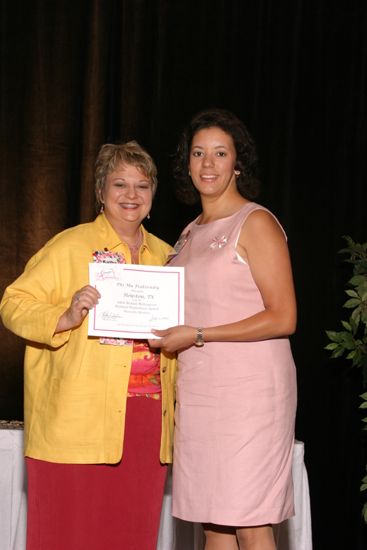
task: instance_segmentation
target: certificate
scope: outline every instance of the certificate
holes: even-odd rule
[[[99,302],[89,313],[88,326],[88,334],[92,336],[98,336],[133,339],[151,339],[159,338],[151,333],[151,329],[163,329],[173,326],[184,324],[184,267],[177,267],[106,263],[89,263],[89,270],[90,285],[95,287],[101,295]]]

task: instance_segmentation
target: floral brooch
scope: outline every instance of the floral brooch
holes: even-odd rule
[[[126,263],[124,255],[118,252],[113,252],[105,249],[103,250],[97,250],[92,253],[94,263]],[[128,340],[119,338],[107,337],[100,337],[99,340],[100,344],[116,345],[120,346],[127,345],[132,345],[133,340]]]
[[[211,249],[220,249],[224,247],[227,244],[228,240],[226,236],[215,236],[212,240],[211,244],[209,245]]]
[[[126,259],[125,259],[124,255],[118,252],[113,252],[106,249],[102,250],[98,250],[94,251],[92,255],[93,257],[93,261],[97,263],[126,263]]]

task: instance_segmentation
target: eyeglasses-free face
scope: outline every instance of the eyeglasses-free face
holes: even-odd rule
[[[101,194],[101,201],[103,202],[105,215],[112,225],[117,224],[132,223],[140,224],[144,218],[148,215],[152,206],[153,192],[152,183],[142,171],[134,165],[123,164],[107,175],[105,180],[105,184]]]
[[[194,186],[202,196],[221,196],[229,187],[236,186],[235,179],[236,150],[231,136],[218,127],[211,127],[200,130],[194,135],[191,146],[189,168]]]

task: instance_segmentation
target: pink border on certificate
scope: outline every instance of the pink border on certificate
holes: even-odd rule
[[[122,264],[124,271],[128,271],[160,273],[167,275],[178,275],[177,280],[178,306],[178,314],[177,325],[181,325],[181,294],[180,290],[181,286],[181,270],[176,271],[171,268],[170,270],[162,269],[163,270],[155,269],[138,269],[134,266],[129,264]],[[151,331],[121,329],[117,330],[113,329],[108,329],[108,333],[138,333],[142,334],[151,335]],[[98,331],[105,333],[105,331],[96,327],[96,306],[94,306],[93,311],[94,311],[93,322],[93,330]],[[91,335],[94,336],[99,336],[97,335]]]

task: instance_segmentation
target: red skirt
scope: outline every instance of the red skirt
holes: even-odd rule
[[[28,490],[27,538],[27,550],[155,550],[158,536],[161,508],[167,469],[159,463],[161,427],[161,401],[142,397],[127,398],[127,405],[124,452],[121,462],[115,465],[86,465],[53,463],[27,458]]]

